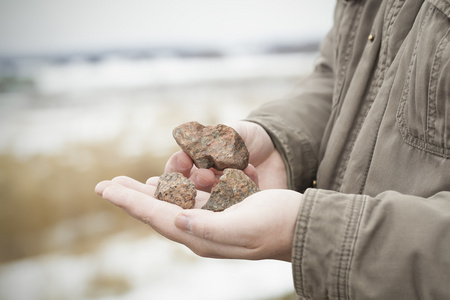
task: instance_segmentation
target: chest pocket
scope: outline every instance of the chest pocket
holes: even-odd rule
[[[397,121],[403,140],[410,145],[427,152],[448,159],[450,158],[450,2],[446,0],[430,0],[423,5],[409,38],[408,45],[411,50],[404,50],[410,53],[406,56],[409,61],[405,81],[397,114]]]

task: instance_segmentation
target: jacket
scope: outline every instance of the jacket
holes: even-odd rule
[[[293,242],[292,259],[294,282],[297,294],[306,299],[450,299],[450,0],[337,0],[333,27],[321,45],[320,54],[312,74],[300,82],[292,97],[268,103],[251,113],[247,120],[261,124],[269,134],[285,162],[290,188],[304,193]]]

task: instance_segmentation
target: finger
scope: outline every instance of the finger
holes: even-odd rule
[[[258,253],[257,249],[244,242],[233,242],[231,238],[222,239],[212,231],[206,230],[202,231],[198,225],[186,225],[185,215],[182,213],[176,216],[174,223],[177,228],[182,229],[182,232],[187,233],[187,236],[183,236],[180,241],[198,255],[203,257],[237,259],[257,259],[261,258]],[[217,221],[218,214],[211,211],[199,210],[192,210],[193,214],[204,215],[205,217],[205,223],[211,225],[212,222],[222,223]],[[220,230],[223,234],[223,236],[229,236],[227,229],[221,226],[216,224],[216,226],[210,226]],[[184,228],[184,230],[182,226],[188,226]]]
[[[249,224],[241,218],[239,213],[230,214],[225,211],[223,212],[216,213],[206,210],[192,210],[188,211],[184,211],[177,215],[175,219],[175,225],[180,229],[204,240],[209,241],[223,245],[227,245],[237,247],[252,248],[253,236],[248,233],[252,232],[246,224]]]
[[[173,204],[163,201],[158,200],[146,194],[120,184],[116,181],[105,181],[99,184],[104,198],[122,209],[131,216],[145,223],[150,226],[156,231],[170,240],[184,244],[197,254],[205,257],[218,258],[240,258],[244,257],[241,249],[233,246],[220,244],[210,240],[202,239],[184,231],[175,226],[174,219],[183,209]],[[135,185],[130,181],[123,181],[122,183]],[[203,211],[208,213],[209,211]]]
[[[129,177],[123,176],[119,176],[112,179],[112,182],[120,184],[131,189],[133,189],[151,196],[154,196],[155,191],[157,186],[153,185],[144,184],[136,180]]]
[[[156,186],[158,185],[159,177],[153,177],[149,178],[146,182],[146,184]]]
[[[175,226],[174,220],[183,210],[178,206],[162,201],[156,199],[146,194],[127,187],[117,182],[125,178],[121,178],[114,181],[104,181],[98,184],[96,189],[104,198],[122,209],[134,218],[138,219],[152,227],[156,231],[171,240],[184,244],[194,252],[201,256],[215,258],[260,258],[256,255],[252,255],[252,249],[238,246],[219,243],[214,241],[214,239],[206,239],[184,231]],[[126,179],[121,183],[134,185],[135,183]],[[207,214],[215,214],[209,211],[195,209],[195,211],[203,212]]]
[[[269,157],[262,163],[257,167],[257,170],[260,175],[258,178],[258,182],[260,189],[288,189],[287,180],[286,169],[285,164],[278,151],[273,151]]]
[[[208,192],[211,192],[212,188],[218,183],[220,178],[223,174],[223,171],[218,171],[214,169],[196,169],[192,174],[190,178],[195,184],[196,189]],[[252,165],[248,165],[246,169],[243,170],[246,175],[254,182],[258,185],[258,177],[256,168]]]
[[[166,164],[164,173],[177,172],[181,172],[185,177],[189,177],[193,166],[193,162],[191,158],[184,152],[180,151],[175,153],[171,156]]]
[[[266,159],[269,154],[273,151],[274,147],[273,143],[270,137],[263,127],[262,127],[256,123],[245,121],[237,121],[231,125],[239,134],[245,142],[245,143],[250,154],[249,162],[255,166],[257,166]]]
[[[152,197],[147,194],[112,181],[106,181],[102,183],[103,190],[102,197],[117,206],[123,209],[127,213],[133,217],[149,225],[159,232],[164,232],[164,235],[173,235],[173,233],[167,232],[164,229],[172,228],[172,232],[175,229],[173,225],[173,218],[183,210],[181,207]]]
[[[212,170],[208,169],[196,169],[189,178],[194,182],[196,189],[203,191],[210,192],[217,180],[216,175]]]
[[[258,176],[256,168],[252,165],[250,163],[243,171],[257,186],[258,184]]]
[[[210,195],[211,194],[203,191],[201,191],[197,190],[197,194],[195,202],[194,208],[201,208],[206,204],[209,199]]]
[[[110,182],[111,181],[104,180],[106,181],[102,181],[98,183],[95,187],[95,192],[100,196],[102,196],[104,189],[109,186]]]

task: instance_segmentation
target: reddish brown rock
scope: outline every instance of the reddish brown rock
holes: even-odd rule
[[[195,200],[197,192],[195,188],[194,183],[189,179],[185,177],[180,173],[176,172],[163,174],[159,179],[157,187],[155,193],[155,197],[161,200],[169,202],[177,205],[185,209],[193,208],[195,204]]]
[[[207,203],[201,208],[204,209],[211,210],[217,212],[222,211],[231,206],[240,202],[249,196],[259,191],[257,186],[243,171],[235,169],[225,169],[223,175],[220,177],[219,182],[213,189],[210,197]]]
[[[220,124],[216,126],[204,126],[196,122],[189,122],[176,127],[173,131],[173,136],[178,144],[192,159],[197,167],[207,169],[212,167],[220,171],[226,168],[243,169],[247,168],[249,157],[249,153],[242,138],[233,128]]]

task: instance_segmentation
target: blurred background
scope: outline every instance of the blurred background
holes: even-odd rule
[[[97,182],[120,175],[127,175],[142,181],[162,173],[166,160],[178,148],[170,132],[181,123],[194,120],[209,125],[241,119],[262,103],[287,97],[301,78],[311,71],[320,41],[332,24],[333,0],[189,0],[0,0],[0,300],[113,299],[292,299],[293,289],[290,264],[272,261],[227,261],[199,258],[183,246],[166,240],[96,195],[93,190]]]

